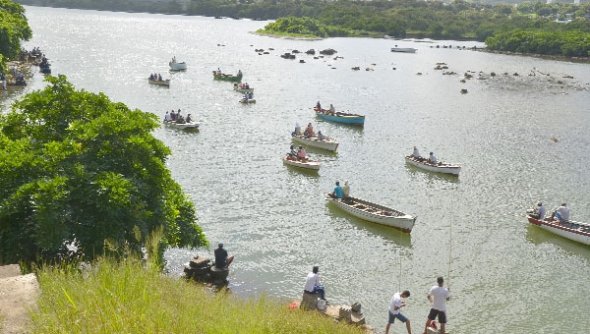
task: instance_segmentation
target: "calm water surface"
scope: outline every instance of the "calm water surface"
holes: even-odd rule
[[[434,47],[445,45],[480,45],[472,42],[444,42],[426,43],[358,38],[305,41],[269,38],[251,34],[266,22],[216,20],[212,18],[116,13],[25,7],[35,36],[26,47],[40,46],[51,60],[54,73],[65,74],[78,88],[105,93],[114,100],[161,116],[172,107],[190,113],[203,123],[201,132],[189,134],[163,128],[155,132],[173,151],[168,163],[173,175],[194,200],[202,226],[212,244],[223,242],[236,259],[230,276],[232,292],[245,296],[264,294],[288,299],[300,297],[305,276],[313,264],[319,264],[331,303],[361,302],[369,322],[381,331],[385,323],[389,298],[398,289],[409,289],[412,294],[405,312],[419,333],[429,308],[425,295],[439,274],[448,278],[454,298],[449,304],[449,329],[455,333],[534,333],[587,332],[590,327],[590,248],[564,240],[526,224],[523,211],[539,198],[551,209],[566,200],[575,220],[590,221],[590,154],[590,65]],[[335,180],[349,180],[354,195],[419,216],[411,236],[355,219],[325,204],[324,193],[332,190]],[[337,155],[311,151],[322,163],[321,171],[315,175],[285,167],[280,159],[290,145],[289,134],[295,123],[313,122],[316,128],[341,141]],[[403,157],[416,144],[425,155],[432,150],[442,160],[464,164],[459,179],[428,173],[405,165]],[[317,101],[367,115],[364,130],[317,121],[311,108]],[[241,106],[229,83],[212,81],[211,71],[219,67],[226,72],[243,71],[245,81],[255,88],[256,105]],[[295,49],[302,50],[334,48],[343,59],[297,56],[307,63],[282,59],[278,55]],[[196,253],[210,255],[212,251],[175,249],[167,253],[171,273],[181,275],[183,263]],[[172,79],[170,89],[149,86],[145,78],[154,71]],[[185,73],[169,73],[167,63],[172,56],[189,64]],[[417,54],[400,54],[388,52],[394,44],[419,48]],[[26,91],[42,87],[42,77],[36,74]],[[439,61],[447,64],[449,74],[433,69]],[[257,55],[254,48],[275,48],[267,55]],[[474,79],[461,83],[465,71],[474,71]],[[360,66],[362,71],[351,71],[352,66]]]

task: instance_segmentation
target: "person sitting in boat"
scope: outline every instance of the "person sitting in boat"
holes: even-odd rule
[[[350,188],[348,180],[347,182],[346,180],[343,189],[343,201],[344,201],[347,203],[353,202],[352,201],[350,198]]]
[[[242,74],[241,70],[238,70],[237,76],[242,76]]]
[[[248,98],[251,99],[253,99],[253,92],[249,92],[248,94]]]
[[[158,80],[157,78],[158,81],[162,81],[162,79],[161,74],[158,74]]]
[[[314,137],[315,135],[314,129],[313,128],[312,123],[308,123],[308,125],[305,131],[304,132],[304,137],[307,138]]]
[[[169,122],[171,121],[171,117],[168,111],[167,111],[164,118],[164,122]]]
[[[320,101],[317,101],[315,108],[319,111],[323,110],[321,108],[321,106]]]
[[[412,157],[418,160],[421,160],[422,158],[419,152],[419,151],[415,145],[413,148],[413,152],[411,156]]]
[[[301,134],[301,128],[299,124],[297,123],[296,122],[295,128],[292,134],[292,136],[300,136]]]
[[[149,79],[149,80],[153,80],[153,74],[150,74]]]
[[[288,154],[288,158],[294,160],[298,159],[297,158],[297,152],[293,144],[292,146],[291,144],[290,148],[290,152]]]
[[[177,116],[174,110],[173,109],[170,113],[170,121],[174,121],[172,122],[176,121],[176,116]]]
[[[568,208],[566,203],[562,203],[560,207],[559,207],[554,211],[554,215],[553,215],[556,220],[559,220],[560,223],[565,223],[569,221],[570,213],[570,209]]]
[[[184,124],[186,123],[185,118],[181,115],[177,115],[176,123],[179,124]]]
[[[318,131],[317,137],[319,141],[323,141],[327,139],[327,136],[324,136],[321,131]]]
[[[333,114],[331,115],[335,114],[335,108],[332,103],[331,105],[330,103],[330,107],[329,110],[330,114]]]
[[[539,220],[543,220],[545,216],[545,208],[542,203],[542,202],[538,201],[537,206],[533,211],[532,217],[535,218]]]
[[[298,159],[305,162],[307,159],[307,154],[305,150],[302,146],[299,146],[299,148],[296,155]]]
[[[329,196],[336,199],[343,199],[344,197],[344,192],[341,186],[340,185],[339,181],[336,181],[336,185],[333,191]]]
[[[430,152],[429,155],[428,162],[432,164],[437,164],[438,162],[437,158],[434,156],[433,152]]]
[[[188,114],[185,121],[187,122],[185,123],[191,123],[192,121],[191,114]]]
[[[220,269],[224,269],[229,267],[229,265],[233,262],[234,256],[228,256],[228,255],[227,251],[223,248],[223,243],[219,243],[218,248],[214,250],[215,258],[215,267]]]

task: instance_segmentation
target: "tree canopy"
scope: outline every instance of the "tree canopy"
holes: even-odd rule
[[[194,206],[171,176],[165,164],[170,150],[150,133],[160,124],[156,116],[139,110],[132,110],[122,103],[113,102],[105,95],[75,89],[64,76],[46,78],[49,84],[45,89],[28,94],[13,105],[11,112],[0,116],[0,241],[0,263],[12,263],[16,261],[49,261],[59,258],[69,242],[75,241],[87,259],[104,254],[106,244],[122,245],[138,252],[151,234],[159,230],[163,234],[161,252],[153,255],[161,257],[165,246],[196,247],[208,244],[198,224]]]
[[[6,58],[13,58],[21,51],[21,41],[30,39],[32,36],[32,32],[28,24],[24,9],[21,5],[9,0],[0,0],[0,54]],[[0,56],[0,61],[3,59]]]

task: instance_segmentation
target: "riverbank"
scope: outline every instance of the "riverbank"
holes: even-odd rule
[[[171,333],[326,333],[360,334],[367,333],[363,329],[334,322],[332,318],[321,315],[317,312],[307,312],[289,308],[289,302],[271,299],[263,295],[257,298],[243,299],[232,294],[230,290],[214,291],[191,282],[164,276],[152,267],[144,268],[139,260],[129,258],[119,263],[103,258],[96,262],[91,269],[81,272],[75,267],[65,265],[58,267],[41,269],[38,273],[42,293],[39,299],[39,311],[33,314],[33,332],[40,333],[62,332],[75,333],[89,333],[100,332],[137,334],[166,332]]]

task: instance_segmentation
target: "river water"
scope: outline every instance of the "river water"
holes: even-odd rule
[[[590,221],[590,154],[590,65],[462,50],[455,46],[482,46],[474,42],[435,41],[426,42],[357,38],[335,38],[313,41],[270,38],[251,34],[267,22],[194,17],[120,13],[25,7],[34,36],[25,47],[40,46],[51,62],[53,73],[65,74],[78,88],[107,94],[111,99],[163,117],[166,110],[181,108],[203,123],[199,133],[184,133],[161,127],[155,133],[173,152],[167,165],[198,208],[199,221],[213,246],[222,241],[236,258],[230,277],[230,289],[238,295],[251,296],[262,294],[287,299],[300,297],[305,276],[314,264],[319,265],[330,303],[361,302],[369,323],[383,331],[390,296],[401,288],[412,292],[404,313],[413,321],[414,331],[420,333],[430,307],[425,296],[439,274],[447,278],[454,296],[448,305],[449,329],[455,333],[525,333],[587,332],[590,327],[590,249],[528,225],[523,212],[539,199],[550,209],[566,200],[575,220]],[[324,193],[331,191],[336,180],[350,180],[351,194],[419,216],[411,236],[353,218],[325,204]],[[314,175],[285,167],[280,159],[290,146],[290,132],[297,121],[302,125],[313,122],[316,128],[340,141],[338,154],[310,152],[323,163],[320,172]],[[424,155],[433,150],[440,160],[464,164],[459,178],[433,174],[407,166],[403,158],[416,144]],[[318,121],[311,108],[316,102],[367,115],[364,130]],[[218,68],[230,73],[242,70],[245,79],[255,90],[256,104],[243,106],[229,83],[213,81],[211,71]],[[181,275],[183,263],[196,253],[212,255],[212,250],[173,249],[167,253],[171,274]],[[333,48],[341,58],[298,55],[305,63],[279,58],[280,54],[296,49],[303,51]],[[169,89],[147,85],[146,77],[155,71],[172,80]],[[189,64],[186,73],[169,73],[167,64],[172,56]],[[395,44],[419,49],[416,54],[390,53],[389,49]],[[43,87],[42,77],[37,73],[24,92]],[[473,71],[474,78],[460,83],[466,71]],[[267,55],[258,55],[255,48],[271,49]],[[435,70],[436,63],[446,63],[448,70]],[[398,323],[393,331],[404,331]]]

